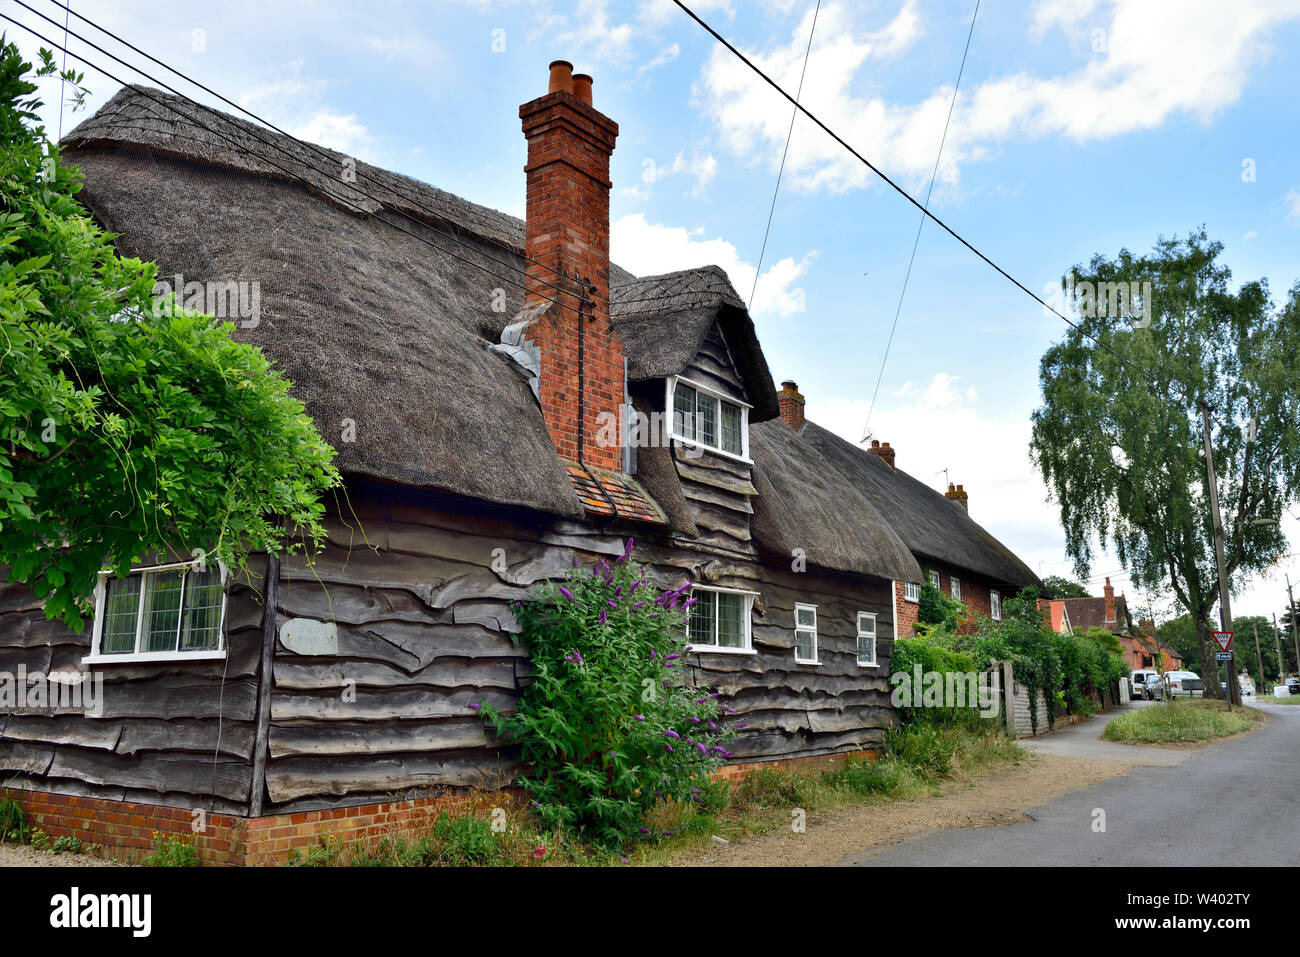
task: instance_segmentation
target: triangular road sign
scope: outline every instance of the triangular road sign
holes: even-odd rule
[[[1223,651],[1226,652],[1230,649],[1232,643],[1234,632],[1213,632],[1213,637]]]

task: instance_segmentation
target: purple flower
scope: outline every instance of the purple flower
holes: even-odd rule
[[[742,721],[735,723],[735,728],[738,730],[742,729],[746,726],[746,722]]]
[[[656,650],[652,647],[650,650],[650,660],[652,661],[656,660],[657,656]]]
[[[600,613],[600,622],[603,626],[607,624],[607,613],[603,608]]]
[[[683,603],[682,608],[688,608],[698,601],[698,597],[692,597]]]
[[[707,722],[707,726],[710,731],[715,731],[717,727],[714,721]]]
[[[649,828],[644,827],[640,827],[638,832],[645,834],[649,834],[650,832]]]
[[[697,724],[701,723],[701,719],[697,717],[691,717],[691,722]]]
[[[665,660],[669,661],[677,659],[682,655],[674,653],[667,656]]]
[[[674,749],[672,745],[665,745],[666,749],[670,752],[674,752]]]
[[[632,605],[632,609],[638,608],[646,604],[646,601],[642,600],[637,602]]]
[[[704,744],[698,743],[695,743],[695,747],[699,749],[702,755],[707,756],[707,750]]]
[[[620,562],[625,560],[630,557],[632,551],[634,546],[634,538],[630,537],[629,538],[626,543],[625,549],[619,559]]]
[[[564,587],[565,586],[560,586],[559,590],[562,595],[566,598],[570,600],[574,600],[574,596],[571,591]]]
[[[706,699],[707,701],[707,697],[703,697],[695,699],[695,703],[703,703]]]
[[[677,666],[677,662],[667,662],[664,667],[669,668]]]
[[[644,716],[639,714],[635,716],[635,720],[639,722],[643,722],[646,720]]]
[[[662,733],[672,738],[676,739],[680,739],[680,735],[673,730],[669,729],[665,729]]]
[[[471,703],[466,706],[471,709],[477,710],[481,708],[481,705],[477,703]]]
[[[618,605],[617,602],[611,599],[607,603],[610,608],[617,609]]]

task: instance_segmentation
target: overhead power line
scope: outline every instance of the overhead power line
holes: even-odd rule
[[[925,222],[943,151],[961,83],[980,6],[980,0],[976,1],[949,108],[922,210],[908,263],[882,361],[867,414],[862,442],[866,441],[871,437],[870,422],[889,356],[915,259],[923,226]]]
[[[892,179],[796,99],[681,0],[672,1],[702,28],[837,143],[928,218],[989,266],[1045,309],[1062,320],[1098,347],[1138,373],[1154,388],[1169,389],[1169,384],[1162,384],[1142,366],[1122,355],[1072,320],[1031,290],[925,207]],[[1184,401],[1190,404],[1190,400],[1184,395]]]
[[[777,199],[794,127],[798,114],[798,109],[792,110],[790,124],[778,171],[758,263],[747,308],[752,312],[757,285],[761,272]],[[796,102],[801,96],[820,6],[820,0],[817,0],[810,30],[808,42],[796,94]]]

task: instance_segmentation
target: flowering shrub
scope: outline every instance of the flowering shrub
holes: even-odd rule
[[[575,568],[563,583],[544,584],[533,599],[515,604],[522,631],[518,639],[529,648],[533,674],[515,713],[504,713],[485,705],[483,710],[503,735],[520,746],[529,772],[519,782],[533,798],[533,807],[547,825],[568,828],[608,846],[651,835],[646,814],[660,802],[699,803],[714,770],[728,754],[723,745],[731,735],[724,727],[717,693],[695,685],[684,663],[689,584],[670,592],[654,588],[630,556],[632,540],[613,566],[601,561],[593,568]]]

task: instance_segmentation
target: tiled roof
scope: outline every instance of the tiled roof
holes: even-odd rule
[[[569,464],[567,468],[571,484],[589,515],[600,515],[656,524],[667,524],[666,516],[631,476],[588,467],[586,471],[580,466]]]

